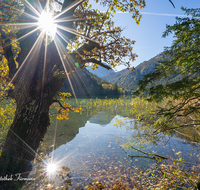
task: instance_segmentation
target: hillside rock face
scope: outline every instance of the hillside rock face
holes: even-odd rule
[[[118,85],[126,89],[136,90],[137,88],[138,81],[142,79],[144,74],[145,75],[151,72],[152,72],[156,64],[160,63],[158,62],[164,60],[163,55],[163,53],[158,54],[158,55],[147,61],[145,61],[137,66],[135,71],[133,71],[125,69],[121,71],[117,72],[114,72],[110,73],[103,77],[102,78],[106,80],[110,83],[118,82],[117,83]]]

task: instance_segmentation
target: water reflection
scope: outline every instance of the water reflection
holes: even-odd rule
[[[110,123],[112,119],[113,119],[115,115],[110,115],[108,110],[104,110],[106,111],[102,111],[97,114],[99,115],[92,116],[89,120],[90,123],[99,124],[102,126],[103,126]]]
[[[44,166],[43,162],[38,161],[35,166],[30,176],[35,176],[36,180],[33,184],[26,184],[26,189],[32,189],[34,185],[38,189],[50,185],[54,188],[64,186],[69,189],[76,189],[81,188],[86,189],[86,186],[93,185],[99,185],[108,188],[112,188],[117,184],[128,189],[132,189],[134,187],[138,187],[138,178],[134,177],[137,171],[145,170],[154,166],[156,162],[155,157],[164,159],[170,156],[175,158],[178,157],[177,152],[181,152],[185,159],[193,163],[199,161],[190,154],[193,148],[193,154],[198,153],[198,146],[193,146],[190,144],[185,144],[185,140],[179,138],[175,136],[166,136],[159,134],[156,139],[147,144],[147,138],[145,142],[140,141],[140,143],[136,142],[136,134],[141,133],[144,128],[140,129],[141,125],[123,117],[118,115],[109,115],[108,112],[102,112],[95,116],[79,115],[81,116],[71,115],[69,121],[62,122],[58,123],[55,144],[52,149],[52,143],[55,137],[55,130],[52,126],[47,133],[46,139],[40,149],[40,156],[43,155],[43,159],[52,159],[55,164],[56,162],[57,167],[61,168],[56,177],[50,179],[46,175],[41,175],[41,171],[43,171]],[[123,122],[126,120],[127,125]],[[117,126],[113,125],[118,122]],[[122,121],[121,125],[118,124]],[[55,122],[51,125],[55,125]]]

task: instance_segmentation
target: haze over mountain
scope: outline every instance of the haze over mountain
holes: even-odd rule
[[[94,69],[93,71],[92,66],[90,66],[85,68],[91,73],[94,74],[99,77],[101,78],[111,73],[112,73],[116,72],[112,69],[109,70],[100,66],[99,65],[98,69]],[[106,63],[103,64],[108,65]]]

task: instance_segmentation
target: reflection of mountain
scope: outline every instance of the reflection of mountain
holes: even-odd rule
[[[109,124],[116,114],[115,112],[110,113],[112,112],[106,111],[105,110],[93,115],[92,111],[90,114],[89,114],[83,111],[82,114],[71,112],[69,114],[69,120],[58,121],[54,118],[45,136],[45,140],[47,147],[51,147],[46,151],[48,152],[52,151],[53,147],[55,149],[64,144],[73,140],[79,132],[79,128],[84,127],[87,121],[91,123],[93,123],[103,125]],[[52,146],[54,142],[54,137],[55,139],[55,145],[54,147]]]
[[[104,125],[108,124],[114,117],[116,115],[115,112],[111,113],[108,112],[110,111],[102,111],[98,113],[93,116],[94,113],[90,112],[92,113],[89,114],[83,111],[82,114],[71,112],[69,114],[69,120],[58,121],[54,118],[53,117],[52,122],[45,136],[45,140],[47,147],[52,147],[46,152],[50,152],[53,148],[55,149],[62,145],[67,143],[65,142],[69,142],[73,140],[79,132],[79,128],[84,127],[87,121],[97,124]],[[55,139],[55,145],[54,147],[52,146],[54,142],[54,137]]]
[[[102,111],[100,112],[96,115],[91,117],[89,120],[90,123],[93,123],[103,125],[109,124],[112,119],[113,119],[115,115],[110,115],[108,111]]]

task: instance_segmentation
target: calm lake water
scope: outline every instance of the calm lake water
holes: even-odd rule
[[[190,167],[191,164],[195,164],[199,161],[196,156],[199,152],[199,148],[197,144],[193,143],[189,143],[185,140],[174,136],[160,136],[156,143],[143,144],[139,144],[133,139],[133,135],[139,132],[139,127],[135,125],[134,119],[128,119],[123,116],[117,115],[114,113],[110,114],[109,111],[102,111],[95,115],[94,115],[83,112],[81,115],[76,113],[71,113],[68,121],[63,121],[59,122],[54,119],[51,125],[39,150],[37,160],[33,165],[33,169],[30,176],[36,179],[30,182],[25,185],[25,189],[52,189],[56,189],[57,186],[61,189],[85,189],[88,184],[93,184],[97,183],[106,184],[107,188],[111,188],[117,183],[123,182],[127,189],[133,189],[134,185],[137,181],[133,177],[136,170],[139,169],[145,170],[153,166],[156,162],[151,155],[145,154],[153,152],[161,156],[177,158],[177,152],[181,152],[181,153],[187,161],[186,167]],[[46,172],[47,163],[56,163],[56,171],[51,173],[51,171]],[[134,148],[120,146],[128,142]],[[123,125],[116,125],[116,123],[120,124],[123,120]]]

